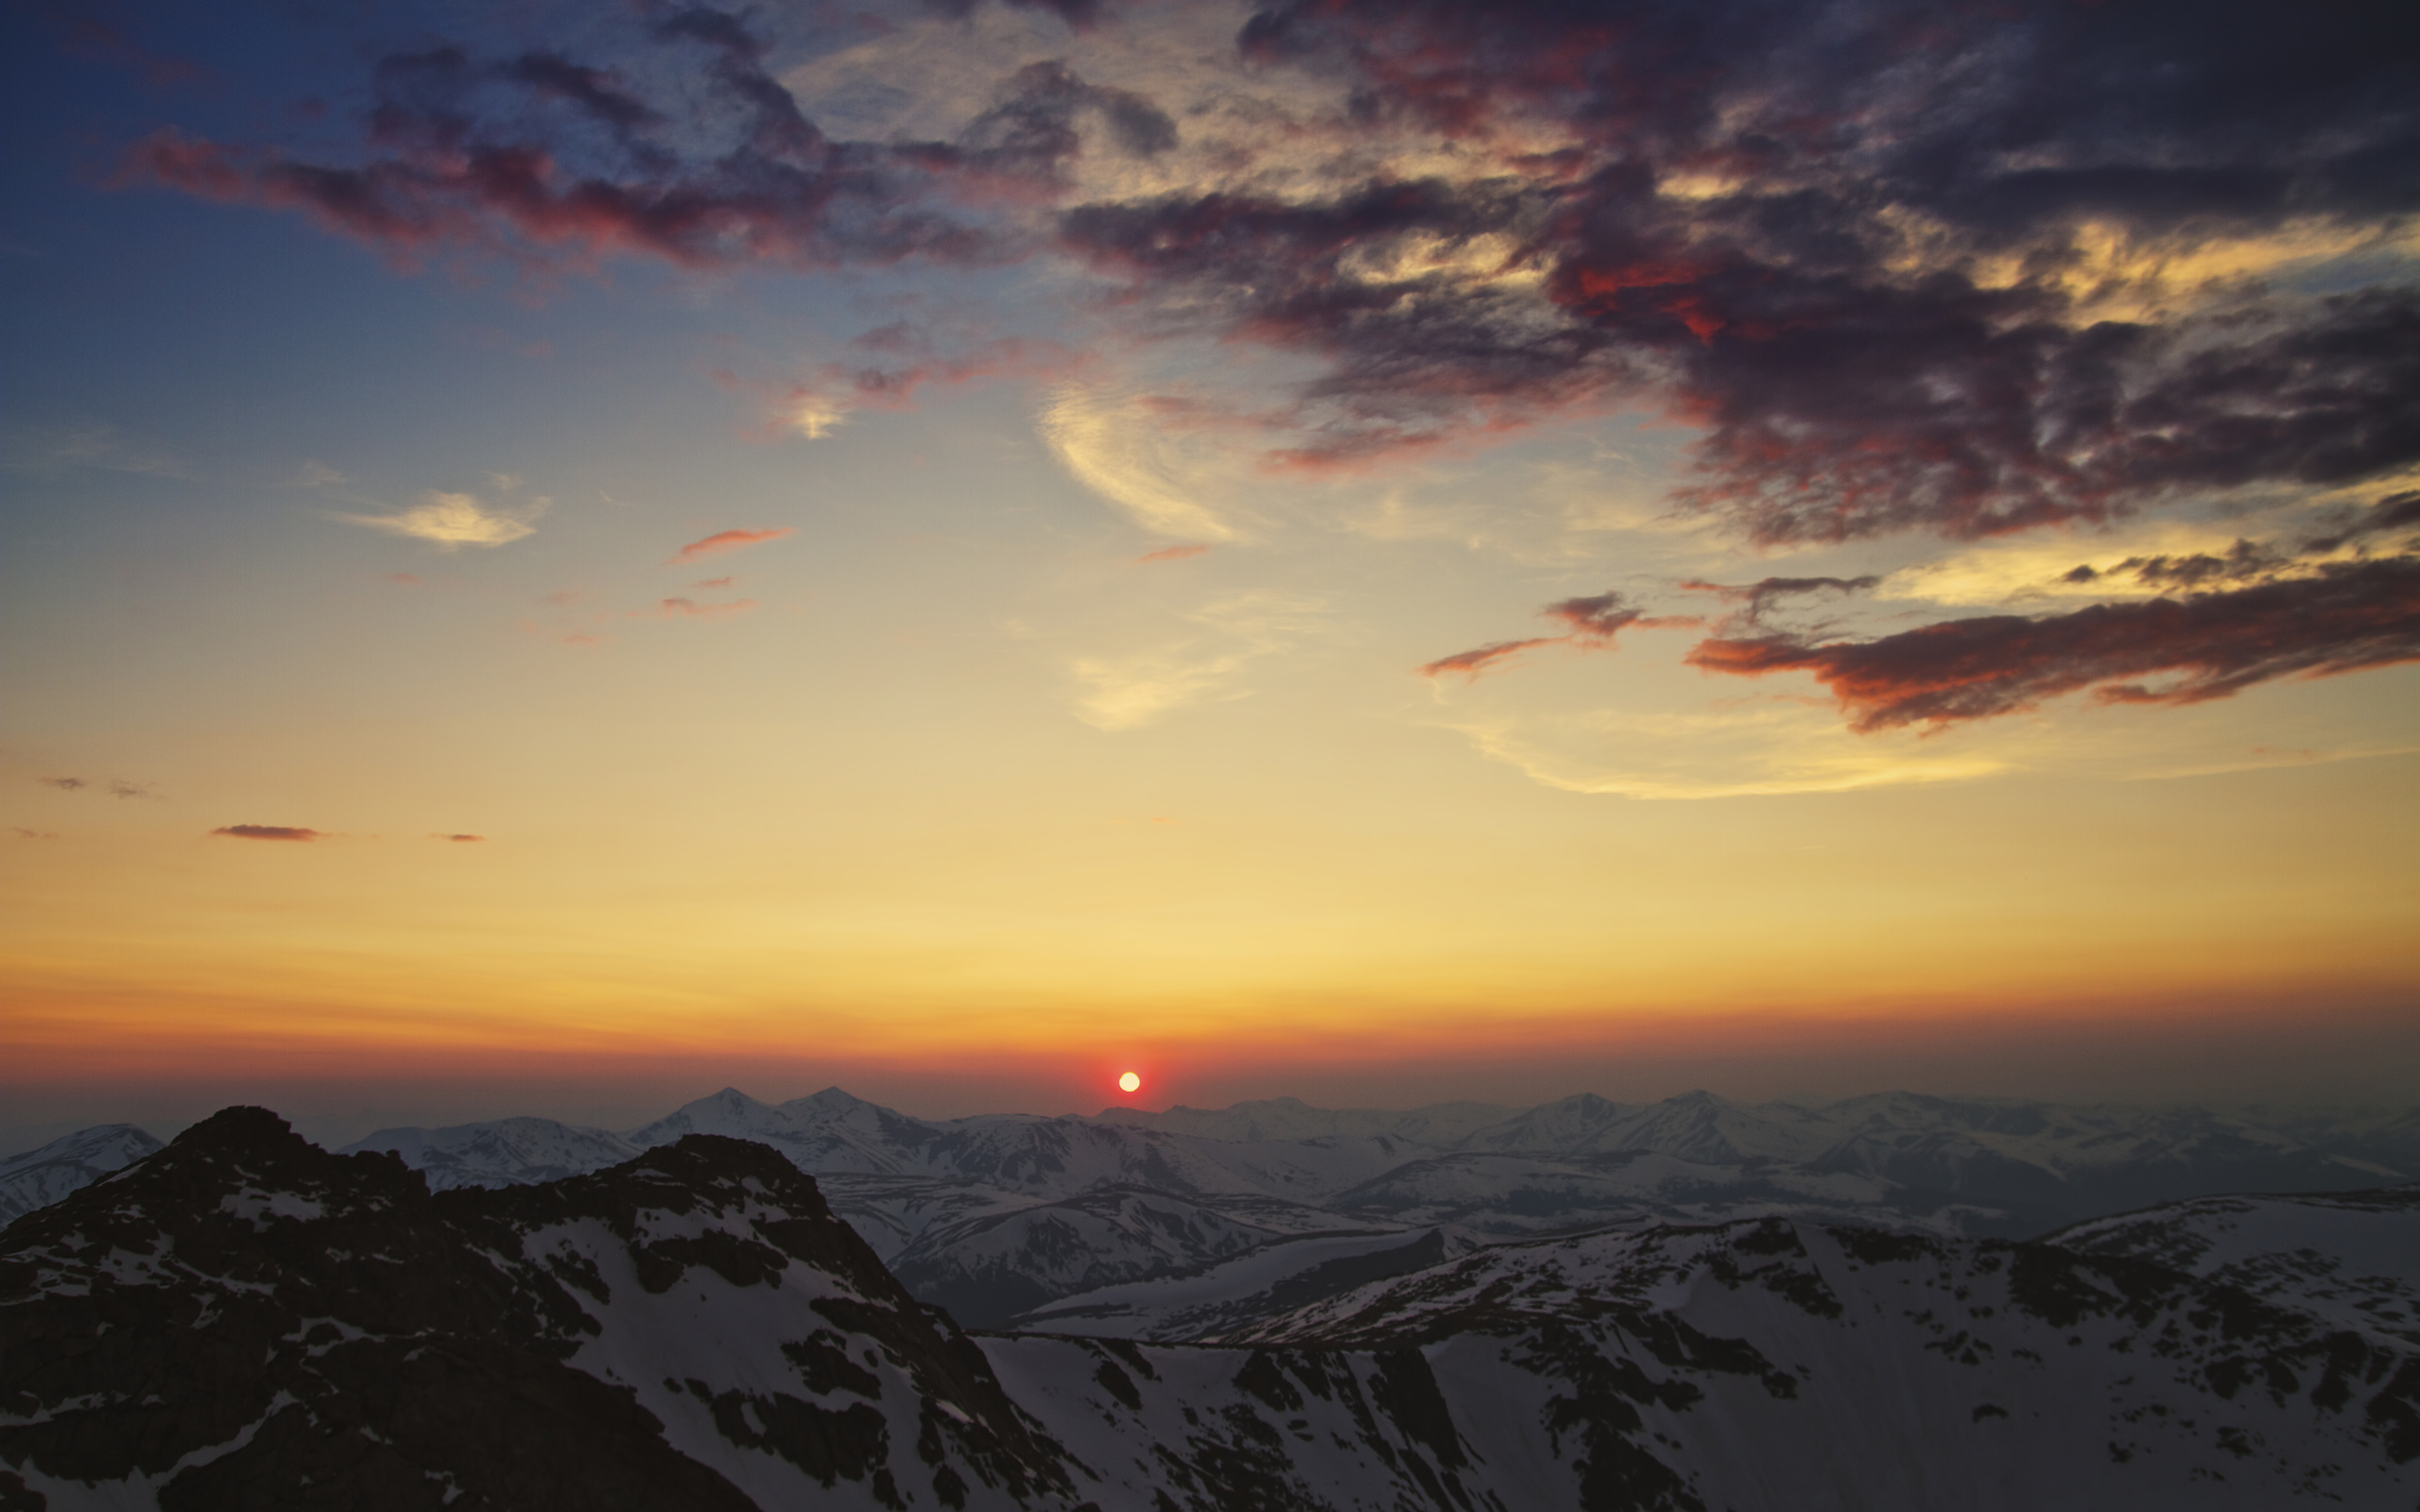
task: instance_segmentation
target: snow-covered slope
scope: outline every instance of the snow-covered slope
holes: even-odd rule
[[[382,1130],[345,1147],[340,1153],[387,1152],[399,1156],[408,1167],[424,1172],[433,1190],[541,1183],[590,1172],[631,1159],[642,1147],[608,1131],[532,1117],[519,1117],[434,1129],[408,1127]]]
[[[1480,1247],[1477,1237],[1445,1228],[1409,1232],[1351,1230],[1268,1244],[1215,1264],[1107,1285],[1050,1301],[1002,1325],[1010,1330],[1133,1340],[1180,1341],[1225,1333],[1377,1280],[1407,1274]]]
[[[945,1307],[967,1327],[992,1327],[1056,1298],[1115,1283],[1194,1269],[1317,1228],[1354,1228],[1351,1221],[1305,1209],[1286,1228],[1267,1227],[1207,1206],[1144,1188],[1103,1186],[1062,1200],[964,1219],[929,1228],[890,1261],[891,1268],[919,1298]],[[1253,1209],[1257,1214],[1272,1204],[1266,1200]]]
[[[93,1181],[161,1148],[160,1142],[145,1131],[130,1125],[117,1124],[86,1128],[0,1161],[0,1228],[33,1211],[58,1201]]]
[[[2081,1253],[2135,1258],[2282,1301],[2352,1330],[2376,1332],[2420,1349],[2420,1187],[2388,1191],[2308,1196],[2235,1196],[2207,1198],[2077,1225],[2051,1237],[2049,1242]]]
[[[1418,1273],[1372,1284],[1236,1332],[1226,1341],[1271,1350],[1417,1351],[1426,1360],[1472,1463],[1540,1472],[1512,1505],[1781,1508],[2270,1508],[2290,1505],[2408,1506],[2420,1485],[2420,1349],[2389,1332],[2126,1256],[1767,1221],[1497,1246]],[[2360,1246],[2392,1245],[2404,1214],[2390,1208],[2350,1209],[2331,1239]],[[993,1345],[1005,1382],[1019,1389],[1011,1345]],[[2420,1251],[2406,1250],[2397,1269],[2408,1283],[2420,1269]],[[2273,1231],[2289,1243],[2311,1238],[2286,1224]]]

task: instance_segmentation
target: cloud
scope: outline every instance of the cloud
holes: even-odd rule
[[[2420,191],[2409,23],[2391,6],[2325,7],[2281,27],[2272,7],[2181,0],[1945,8],[1903,0],[1724,1],[1608,9],[1556,0],[1266,0],[1217,57],[1161,17],[1122,31],[1094,0],[1007,10],[943,1],[863,50],[799,12],[621,8],[580,28],[579,53],[521,39],[370,54],[364,135],[300,151],[153,134],[128,155],[124,180],[301,213],[408,261],[445,249],[548,273],[636,255],[693,269],[879,267],[908,263],[1075,269],[1091,367],[1054,367],[997,337],[899,340],[765,389],[784,426],[822,437],[860,408],[912,404],[921,386],[979,371],[1061,372],[1040,409],[1041,436],[1073,478],[1171,541],[1231,542],[1265,528],[1268,476],[1363,472],[1495,443],[1545,424],[1643,412],[1689,431],[1688,473],[1664,502],[1758,547],[1810,547],[1911,535],[1969,542],[2395,486],[2420,465],[2420,289],[2410,210]],[[2272,567],[2218,550],[2142,554],[2044,593],[2266,591]],[[1570,619],[1561,636],[1495,642],[1429,664],[1472,673],[1550,639],[1599,644],[1617,633]],[[1111,384],[1098,369],[1183,352],[1217,370],[1187,383]],[[2399,524],[2326,524],[2308,544],[2369,555]],[[1801,591],[1748,586],[1727,644]],[[1854,567],[1805,593],[1863,593]],[[1152,57],[1152,40],[1179,36],[1185,57]]]
[[[1541,645],[1564,644],[1566,637],[1544,637],[1494,643],[1441,658],[1418,668],[1420,675],[1433,679],[1443,674],[1456,673],[1474,678],[1512,658],[1522,651]]]
[[[60,836],[55,832],[41,832],[19,826],[11,826],[9,832],[13,837],[22,840],[57,840]]]
[[[2014,713],[2087,687],[2104,703],[2186,704],[2230,696],[2245,688],[2285,677],[2323,677],[2420,660],[2420,557],[2321,563],[2311,575],[2147,602],[2106,604],[2043,618],[1999,615],[1956,620],[1861,642],[1813,643],[1789,635],[1705,639],[1685,659],[1704,671],[1748,677],[1803,670],[1829,688],[1858,731],[1871,731],[1919,723],[1938,727]],[[2157,687],[2134,679],[2169,678]]]
[[[631,617],[718,619],[732,617],[745,612],[757,605],[754,599],[743,599],[733,602],[700,604],[685,597],[666,597],[651,610],[631,611]],[[581,641],[593,641],[596,637],[574,637],[567,640],[566,644]]]
[[[1079,482],[1120,507],[1139,525],[1161,535],[1218,542],[1237,541],[1240,533],[1200,497],[1211,474],[1195,438],[1183,426],[1171,426],[1167,409],[1148,396],[1120,392],[1084,384],[1068,383],[1052,391],[1039,418],[1040,433],[1055,456]]]
[[[1433,679],[1449,672],[1474,679],[1509,662],[1523,651],[1539,646],[1562,644],[1585,649],[1612,648],[1620,630],[1633,627],[1654,628],[1698,625],[1695,617],[1647,617],[1616,592],[1602,594],[1566,599],[1545,607],[1539,613],[1568,627],[1563,635],[1497,642],[1439,659],[1417,668],[1420,675]]]
[[[1238,652],[1191,661],[1172,653],[1147,653],[1118,658],[1080,658],[1071,664],[1071,673],[1080,691],[1076,699],[1079,716],[1098,730],[1113,731],[1137,728],[1176,708],[1202,702],[1228,701],[1249,696],[1238,676],[1251,658]]]
[[[72,777],[49,777],[36,779],[41,782],[59,789],[71,792],[79,790],[88,785],[83,779]]]
[[[1195,632],[1167,644],[1121,656],[1076,658],[1069,672],[1079,690],[1076,699],[1078,717],[1098,729],[1112,731],[1138,728],[1175,709],[1195,704],[1233,701],[1252,696],[1246,677],[1256,664],[1288,652],[1327,625],[1327,609],[1322,600],[1266,591],[1255,591],[1216,598],[1184,613]]]
[[[527,538],[536,531],[530,521],[543,512],[550,501],[541,498],[512,509],[494,508],[471,494],[430,490],[422,503],[396,514],[372,516],[343,514],[336,518],[359,525],[431,542],[446,552],[464,546],[495,547]]]
[[[301,488],[318,488],[340,485],[349,481],[345,474],[316,461],[305,461],[289,479],[290,486]]]
[[[705,558],[746,548],[796,534],[795,528],[785,526],[761,530],[727,529],[686,544],[666,561],[666,565],[683,565]]]
[[[727,576],[720,577],[698,580],[692,584],[693,588],[700,591],[713,591],[727,590],[733,585],[734,577]]]
[[[2325,554],[2374,537],[2402,531],[2420,532],[2420,490],[2394,492],[2383,498],[2347,521],[2330,534],[2305,541],[2304,551]]]
[[[1067,162],[1083,148],[1078,117],[1098,120],[1117,151],[1150,156],[1174,140],[1174,123],[1139,94],[1089,85],[1060,64],[1035,63],[1006,80],[997,100],[955,140],[856,142],[829,138],[766,67],[769,42],[733,14],[697,6],[603,17],[586,32],[614,61],[579,60],[556,51],[499,49],[487,57],[448,43],[383,56],[372,68],[366,151],[305,158],[157,131],[128,153],[119,177],[219,200],[294,210],[408,261],[443,248],[502,258],[528,268],[584,267],[610,254],[642,255],[698,269],[765,264],[808,268],[922,262],[980,266],[1018,261],[1034,243],[1013,219],[981,212],[984,199],[1046,195],[1064,184]]]
[[[78,468],[88,468],[168,478],[192,478],[196,469],[184,459],[103,422],[60,426],[11,426],[0,434],[0,465],[13,471],[41,472]]]
[[[1709,593],[1744,604],[1750,618],[1759,617],[1768,605],[1778,599],[1824,593],[1847,594],[1870,592],[1881,582],[1879,576],[1869,575],[1852,578],[1833,576],[1783,577],[1770,576],[1749,585],[1725,585],[1698,579],[1683,580],[1678,586],[1685,590]]]
[[[1136,558],[1137,564],[1150,564],[1184,559],[1206,554],[1214,549],[1211,545],[1201,543],[1192,543],[1167,547],[1144,554]]]
[[[473,843],[484,841],[486,837],[480,834],[469,833],[433,833],[430,838],[452,843]]]
[[[108,791],[112,797],[121,799],[153,798],[152,784],[129,782],[121,780],[112,780],[108,784]]]
[[[322,833],[308,828],[247,824],[221,827],[211,832],[213,835],[252,840],[304,842],[314,841],[322,837]]]
[[[2353,267],[2308,291],[2250,284],[2245,273],[2397,249],[2395,215],[2420,182],[2397,24],[2348,11],[2274,53],[2275,28],[2252,7],[2213,13],[2167,0],[2113,10],[2042,4],[1945,15],[1899,5],[1816,4],[1783,12],[1753,0],[1624,11],[1620,22],[1550,0],[1474,10],[1455,3],[1268,5],[1242,33],[1248,57],[1334,80],[1374,146],[1424,129],[1461,149],[1461,173],[1372,170],[1291,194],[1221,189],[1071,208],[1061,219],[1064,243],[1163,317],[1303,356],[1322,370],[1297,388],[1295,455],[1335,461],[1410,452],[1611,404],[1653,404],[1700,431],[1698,480],[1677,502],[1724,516],[1761,543],[1840,541],[1909,530],[1974,539],[2066,521],[2100,522],[2201,488],[2344,484],[2420,458],[2420,297]]]

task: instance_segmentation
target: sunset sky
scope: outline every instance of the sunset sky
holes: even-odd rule
[[[2110,1098],[2410,1098],[2420,1084],[2420,19],[2393,5],[1768,3],[813,4],[160,4],[18,6],[6,12],[6,391],[0,413],[0,1126],[181,1120],[242,1098],[340,1126],[527,1112],[631,1121],[730,1082],[772,1100],[834,1084],[925,1113],[1098,1110],[1132,1068],[1146,1107],[1291,1094],[1328,1104],[1921,1090]]]

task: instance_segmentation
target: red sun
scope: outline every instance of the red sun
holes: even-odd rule
[[[1131,1093],[1137,1091],[1141,1084],[1141,1078],[1135,1072],[1128,1071],[1118,1077],[1117,1085],[1121,1091]]]

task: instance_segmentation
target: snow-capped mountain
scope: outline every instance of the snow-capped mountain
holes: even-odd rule
[[[432,1190],[543,1183],[620,1163],[648,1147],[607,1131],[531,1117],[513,1118],[432,1129],[411,1127],[382,1130],[346,1147],[346,1153],[383,1152],[396,1154],[407,1166],[425,1173]]]
[[[117,1124],[86,1128],[0,1161],[0,1228],[26,1213],[56,1202],[95,1180],[161,1148],[160,1142],[147,1132],[130,1125]]]
[[[1638,1106],[1583,1094],[1522,1111],[1461,1102],[1409,1111],[1319,1109],[1288,1097],[1220,1109],[1109,1110],[1094,1118],[1002,1115],[924,1121],[833,1089],[773,1106],[727,1089],[620,1136],[521,1119],[440,1130],[389,1129],[350,1147],[393,1149],[442,1185],[549,1179],[699,1131],[766,1143],[821,1179],[834,1207],[920,1295],[987,1325],[1108,1287],[1201,1271],[1260,1243],[1341,1229],[1452,1231],[1507,1239],[1608,1227],[1775,1217],[1856,1223],[1945,1235],[2023,1237],[2101,1213],[2221,1191],[2354,1189],[2420,1177],[2420,1113],[2328,1119],[1875,1094],[1823,1106],[1737,1103],[1702,1091]]]
[[[11,1227],[0,1243],[0,1506],[18,1509],[263,1507],[664,1508],[924,1507],[1109,1512],[1402,1509],[1411,1512],[1796,1512],[1803,1508],[2248,1512],[2289,1505],[2409,1506],[2420,1491],[2420,1191],[2193,1200],[2017,1243],[1763,1218],[1490,1243],[1456,1230],[1275,1237],[1185,1278],[1123,1283],[1127,1315],[1161,1337],[1115,1336],[1110,1287],[1022,1332],[970,1335],[910,1297],[790,1161],[761,1143],[691,1134],[601,1172],[538,1185],[435,1191],[390,1154],[325,1155],[261,1109],[233,1109]],[[1145,1226],[1204,1222],[1147,1194],[1101,1190],[1096,1199],[1141,1204]],[[1223,1327],[1176,1343],[1177,1318],[1225,1309]]]

